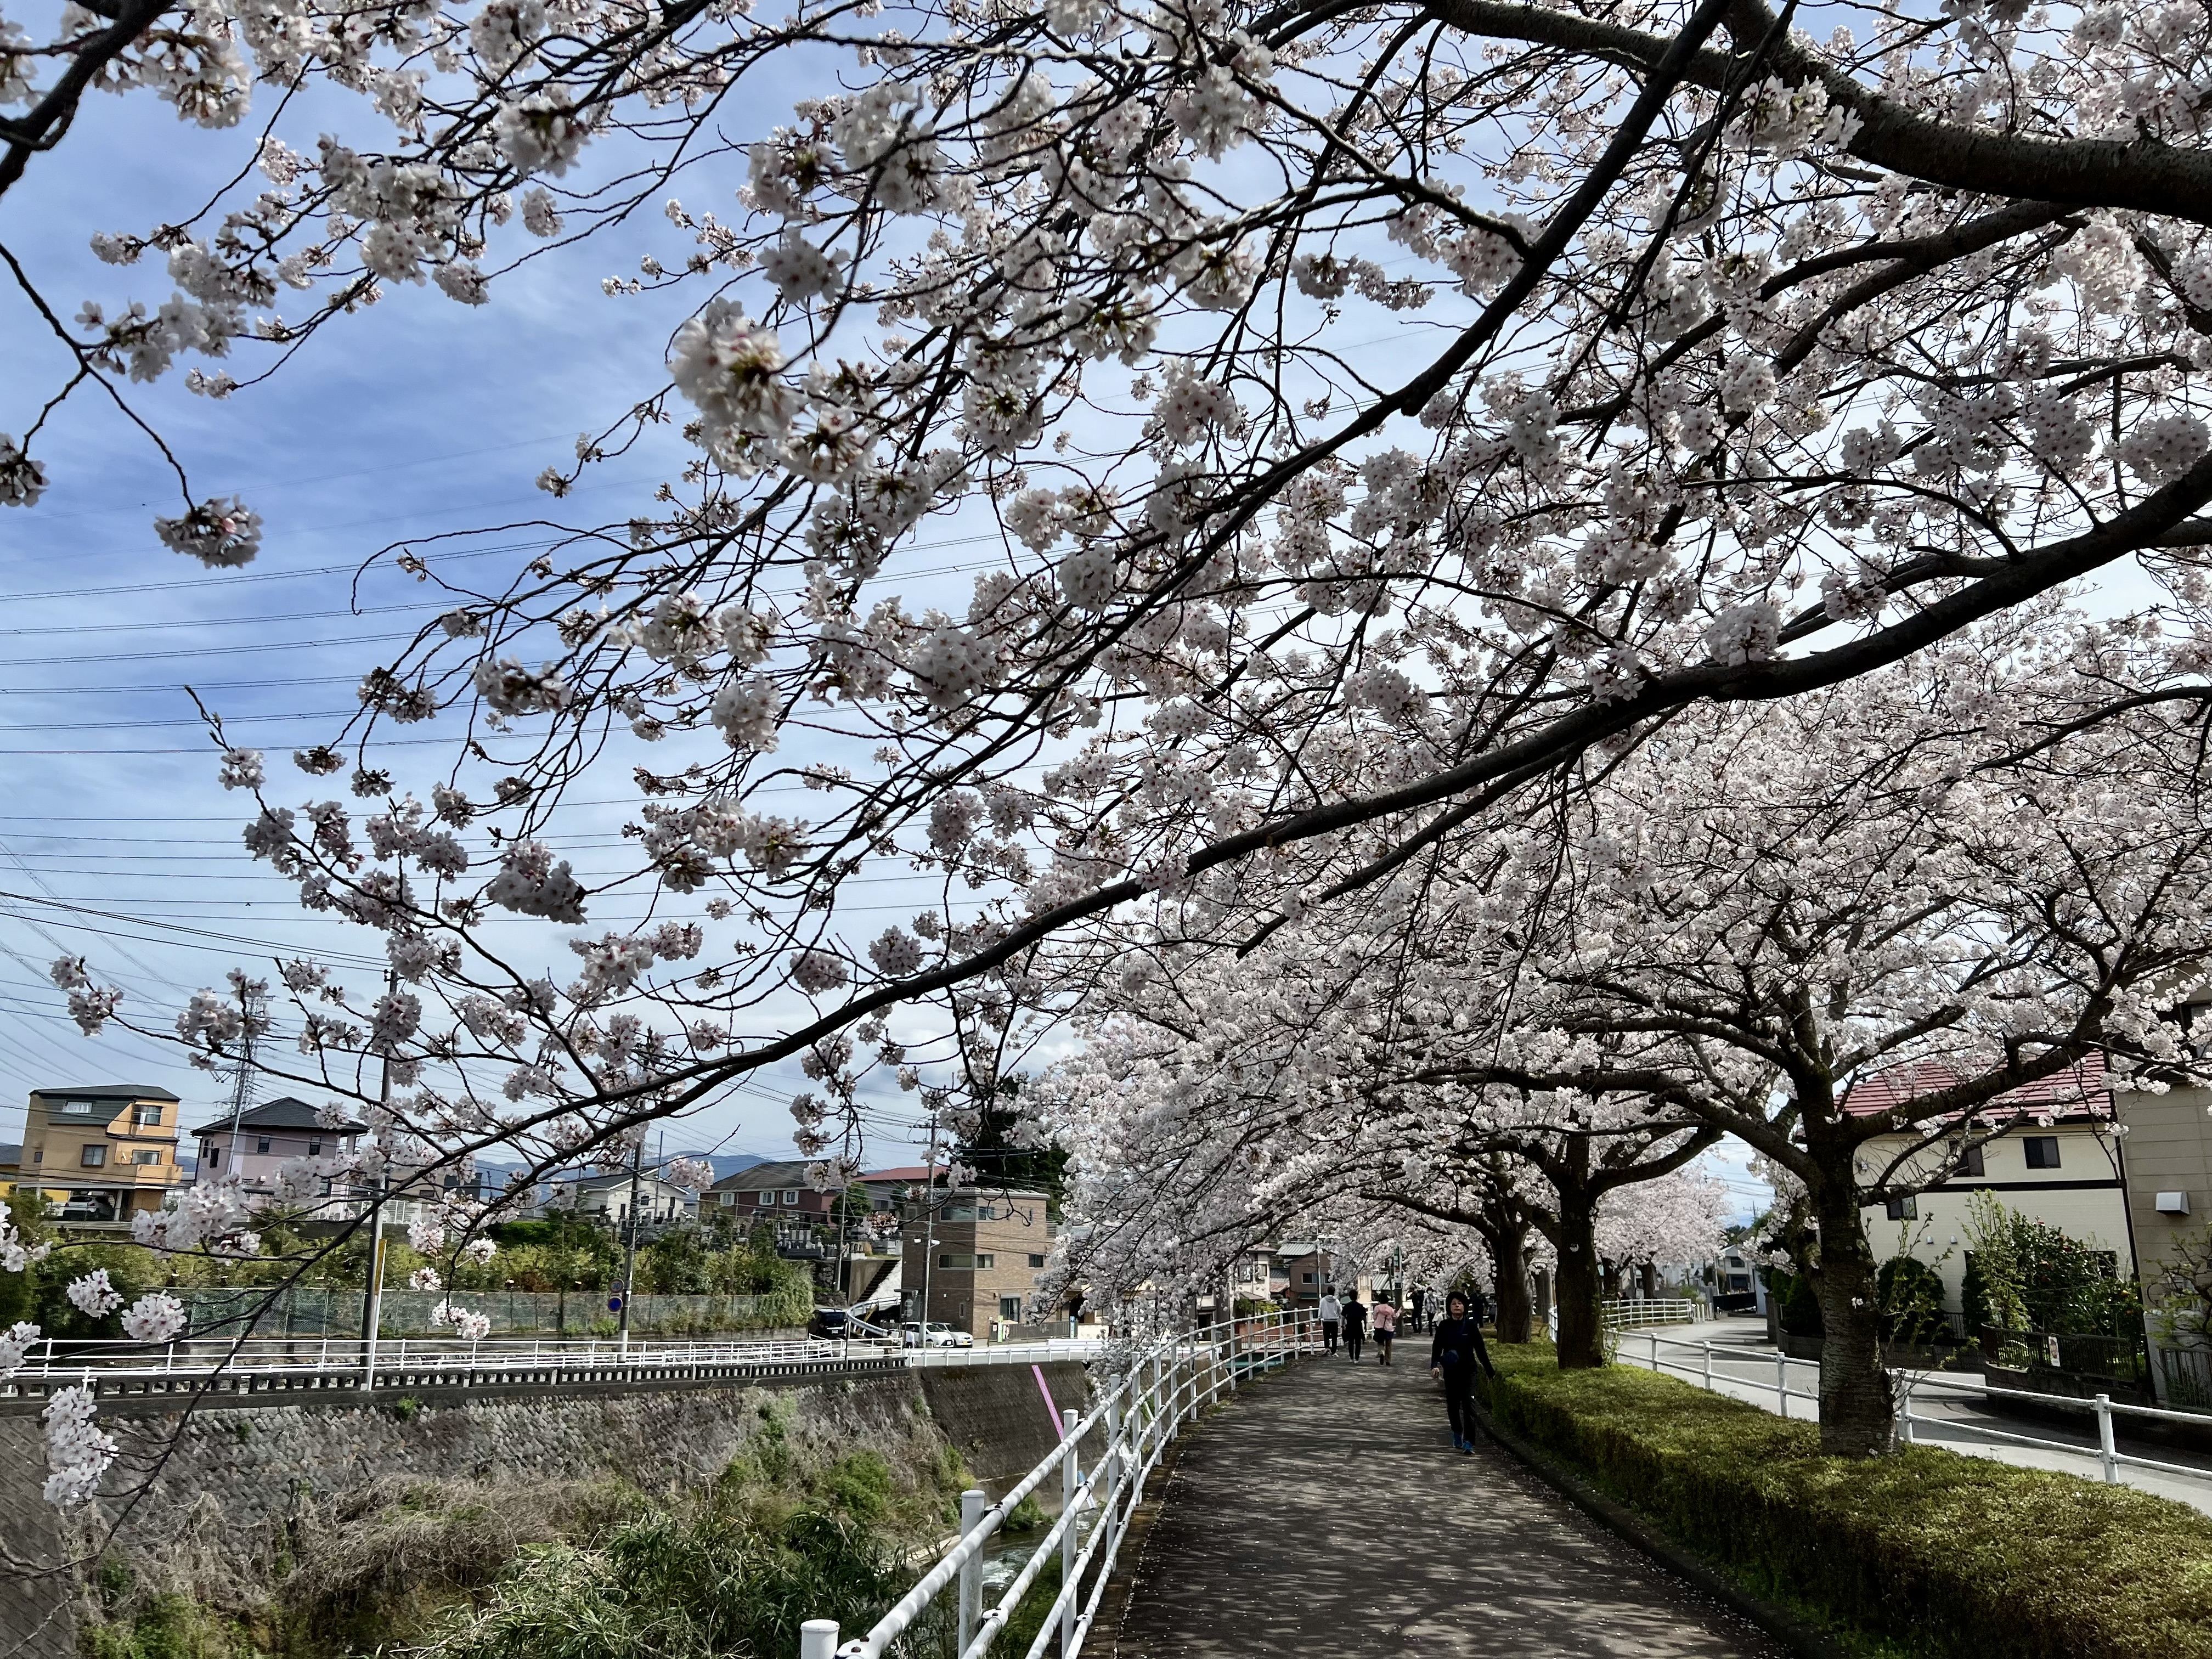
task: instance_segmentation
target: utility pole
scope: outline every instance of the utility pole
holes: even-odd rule
[[[923,1227],[923,1267],[921,1302],[919,1316],[921,1340],[919,1345],[926,1353],[927,1347],[932,1267],[933,1263],[935,1237],[934,1177],[941,1112],[933,1110],[926,1176]]]
[[[379,1331],[385,1255],[383,1228],[385,1207],[390,1186],[388,1162],[379,1171],[372,1212],[370,1256],[367,1273],[367,1293],[365,1298],[362,1389],[366,1391],[373,1389]],[[391,1089],[391,1066],[388,1054],[381,1060],[379,1103],[388,1109]],[[387,974],[387,994],[396,993],[398,977],[396,970]]]
[[[626,1356],[629,1345],[630,1306],[633,1298],[637,1234],[639,1192],[641,1175],[642,1133],[641,1129],[634,1146],[627,1220],[629,1224],[626,1246],[623,1288],[618,1316],[619,1350]]]

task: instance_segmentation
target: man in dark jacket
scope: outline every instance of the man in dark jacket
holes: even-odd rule
[[[1494,1379],[1495,1372],[1478,1324],[1470,1315],[1467,1297],[1455,1291],[1448,1297],[1445,1318],[1436,1324],[1431,1355],[1431,1373],[1443,1382],[1455,1449],[1465,1455],[1473,1453],[1477,1427],[1473,1399],[1474,1377],[1477,1364]]]

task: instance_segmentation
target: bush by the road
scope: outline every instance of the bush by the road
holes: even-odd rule
[[[2006,1655],[2008,1659],[2136,1659],[2147,1655],[2212,1657],[2212,1516],[2138,1491],[1922,1447],[1865,1462],[1821,1455],[1814,1424],[1789,1420],[1662,1375],[1626,1367],[1561,1372],[1547,1346],[1500,1346],[1489,1401],[1500,1423],[1760,1595],[1929,1656]]]

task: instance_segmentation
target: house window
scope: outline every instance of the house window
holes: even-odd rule
[[[796,1189],[783,1189],[782,1203],[787,1206],[797,1206],[799,1201],[799,1192]]]
[[[1007,1296],[1000,1297],[1000,1316],[1004,1320],[1012,1322],[1018,1322],[1022,1317],[1022,1301],[1018,1296]]]
[[[132,1154],[131,1162],[137,1165],[155,1165],[161,1162],[161,1154],[157,1149],[136,1150]]]
[[[223,1167],[225,1153],[222,1148],[217,1147],[210,1149],[206,1154],[206,1164],[210,1172],[219,1172]]]
[[[320,1157],[323,1148],[323,1142],[319,1139],[311,1138],[307,1144],[307,1155],[311,1157]]]
[[[938,1267],[950,1270],[988,1270],[994,1267],[995,1257],[989,1254],[943,1253],[938,1257]]]
[[[1915,1196],[1909,1195],[1888,1200],[1886,1204],[1887,1218],[1894,1221],[1917,1219],[1917,1200]]]
[[[2055,1170],[2060,1167],[2059,1141],[2057,1136],[2034,1136],[2024,1138],[2027,1166],[2032,1170]]]
[[[271,1138],[268,1136],[258,1136],[257,1139],[256,1150],[258,1153],[266,1154],[270,1152],[272,1144]]]
[[[87,1168],[100,1168],[106,1165],[107,1148],[100,1145],[87,1145],[81,1149],[81,1166]]]
[[[1985,1175],[1984,1148],[1978,1145],[1962,1151],[1956,1175],[1964,1177],[1981,1178]]]
[[[996,1206],[985,1205],[977,1206],[975,1212],[975,1219],[982,1221],[992,1221],[998,1218]]]
[[[1027,1258],[1029,1267],[1032,1269],[1041,1269],[1046,1266],[1047,1257],[1042,1254],[1030,1253]]]
[[[725,1191],[720,1194],[720,1203],[722,1207],[732,1207],[737,1194],[732,1191]]]
[[[158,1127],[161,1121],[161,1109],[159,1105],[140,1104],[134,1108],[134,1122],[140,1127]]]
[[[93,1103],[87,1100],[70,1100],[64,1103],[63,1110],[64,1115],[75,1116],[90,1116],[93,1109]]]

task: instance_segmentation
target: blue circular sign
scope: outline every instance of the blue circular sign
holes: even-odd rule
[[[623,1300],[620,1296],[611,1297],[607,1304],[610,1312],[619,1312],[623,1306]]]

